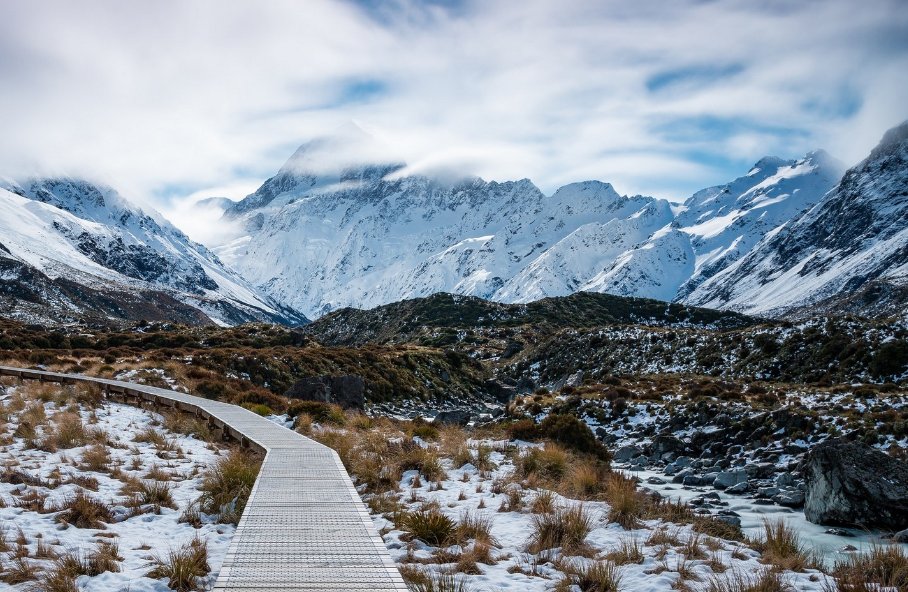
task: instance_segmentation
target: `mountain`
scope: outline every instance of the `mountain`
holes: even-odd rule
[[[349,126],[336,136],[315,140],[300,147],[282,167],[255,192],[227,209],[224,217],[245,230],[233,240],[214,248],[220,257],[271,297],[314,318],[343,307],[366,308],[447,291],[515,304],[586,291],[665,300],[685,300],[700,284],[750,252],[764,235],[816,203],[836,184],[844,167],[821,150],[799,160],[761,159],[745,177],[697,192],[681,206],[648,196],[620,196],[610,184],[594,181],[569,184],[546,196],[529,179],[499,183],[470,177],[453,182],[408,173],[406,165],[360,128]]]
[[[186,322],[232,324],[256,320],[297,324],[307,321],[302,315],[275,303],[223,265],[211,251],[189,239],[155,212],[147,213],[129,202],[112,188],[73,178],[34,178],[19,183],[6,181],[0,191],[0,272],[3,278],[2,301],[6,316],[49,322],[162,319]]]
[[[908,121],[887,132],[868,158],[846,172],[840,183],[812,208],[768,233],[750,253],[697,287],[685,298],[686,302],[704,306],[727,308],[758,314],[785,314],[832,310],[897,316],[906,314],[908,287]]]

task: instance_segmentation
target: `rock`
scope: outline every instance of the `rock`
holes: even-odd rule
[[[735,527],[741,527],[741,521],[739,517],[730,515],[716,515],[715,520],[723,522],[731,525]]]
[[[682,469],[672,462],[663,469],[663,473],[667,476],[673,476]]]
[[[736,495],[740,495],[746,493],[750,490],[750,486],[748,482],[744,481],[726,488],[725,491],[726,493]]]
[[[668,435],[658,435],[653,439],[652,448],[653,452],[661,456],[663,454],[669,452],[679,453],[685,451],[686,445],[681,440],[674,436]]]
[[[711,484],[714,479],[710,479],[705,476],[689,473],[683,477],[681,483],[686,486],[705,486]]]
[[[292,399],[333,403],[345,408],[353,408],[362,409],[364,402],[365,383],[362,377],[355,375],[343,375],[339,376],[327,376],[309,377],[301,379],[294,384],[285,392],[285,396]]]
[[[719,472],[713,483],[713,486],[718,489],[728,489],[726,488],[748,481],[748,476],[746,471],[738,468],[738,470],[724,471]]]
[[[772,497],[774,502],[782,506],[794,508],[798,508],[804,505],[805,499],[805,493],[796,489],[790,489],[781,492]]]
[[[469,411],[463,410],[440,411],[433,419],[433,424],[466,426],[470,421],[472,417]]]
[[[849,531],[845,529],[839,528],[832,528],[825,530],[825,534],[829,534],[842,537],[854,537],[854,534]]]
[[[805,516],[811,522],[830,525],[856,525],[894,530],[908,528],[908,464],[864,444],[839,440],[830,440],[813,448],[805,460],[804,471],[806,485]]]
[[[684,480],[689,476],[695,475],[691,469],[684,469],[673,476],[672,483],[676,483],[680,484],[684,483]]]
[[[628,462],[633,458],[642,454],[641,448],[631,445],[619,447],[613,454],[613,460],[619,462]]]
[[[893,536],[893,541],[899,543],[908,544],[908,528],[895,533]]]
[[[583,383],[584,374],[582,370],[579,370],[567,378],[565,382],[565,386],[574,387],[580,387]]]
[[[780,493],[780,488],[772,486],[770,487],[759,487],[757,491],[757,495],[761,497],[767,498],[771,498],[776,495]]]
[[[678,456],[673,462],[676,466],[684,468],[691,466],[692,461],[693,460],[686,456]]]
[[[848,544],[848,545],[843,546],[839,551],[843,553],[849,553],[858,551],[858,548],[853,545]]]
[[[779,487],[789,487],[795,485],[795,480],[794,476],[790,473],[785,472],[780,474],[776,476],[775,481],[775,485]]]
[[[493,379],[489,379],[484,382],[484,388],[487,393],[496,399],[499,403],[507,403],[517,395],[517,388],[503,383]]]

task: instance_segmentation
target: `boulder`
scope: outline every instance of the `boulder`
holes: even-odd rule
[[[788,489],[783,491],[782,491],[772,497],[773,501],[782,506],[796,508],[803,506],[805,499],[805,495],[803,491],[796,489]]]
[[[285,393],[288,398],[337,404],[345,408],[353,408],[362,409],[364,402],[365,384],[362,377],[355,375],[342,375],[338,376],[323,376],[303,378],[291,386]]]
[[[627,445],[619,448],[613,453],[613,460],[619,462],[626,462],[642,454],[641,448],[631,445]]]
[[[670,452],[679,453],[684,451],[686,447],[683,441],[674,436],[662,434],[657,436],[653,439],[652,446],[653,453],[661,456],[662,454]]]
[[[439,412],[433,419],[433,424],[466,426],[472,418],[470,412],[465,410],[449,410]]]
[[[814,447],[808,455],[804,464],[806,491],[804,512],[807,519],[814,523],[828,525],[859,525],[865,527],[876,527],[893,531],[908,527],[908,463],[897,460],[878,450],[864,444],[839,440],[831,440]]]
[[[893,536],[893,541],[899,543],[908,544],[908,528],[897,532]]]
[[[713,484],[714,487],[718,489],[725,489],[744,482],[748,481],[748,475],[746,471],[742,469],[726,471],[719,472]]]

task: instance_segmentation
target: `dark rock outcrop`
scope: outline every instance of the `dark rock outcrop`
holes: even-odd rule
[[[364,403],[365,384],[362,377],[355,375],[344,375],[340,376],[323,376],[303,378],[294,384],[286,391],[285,396],[295,399],[333,403],[346,408],[362,408]]]
[[[442,425],[457,425],[464,426],[468,424],[472,417],[470,412],[465,410],[451,410],[447,411],[441,411],[434,417],[433,422],[434,423]]]
[[[806,483],[805,514],[808,520],[817,524],[836,525],[856,525],[896,530],[908,527],[908,463],[897,460],[867,445],[839,440],[833,440],[819,445],[812,450],[805,461],[804,470]]]

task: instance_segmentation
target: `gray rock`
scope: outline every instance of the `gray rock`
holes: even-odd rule
[[[775,481],[776,486],[781,487],[789,487],[795,485],[795,477],[790,473],[786,472],[780,474],[776,476]]]
[[[805,499],[805,495],[803,491],[795,489],[789,489],[779,493],[772,497],[773,501],[782,506],[794,508],[798,508],[804,505]]]
[[[710,479],[703,475],[699,475],[691,473],[684,475],[681,483],[686,486],[703,486],[710,485],[714,479]]]
[[[301,379],[291,386],[285,393],[286,398],[331,403],[337,404],[345,408],[354,408],[361,409],[364,404],[365,383],[362,377],[354,375],[326,376],[310,377]]]
[[[673,476],[677,473],[682,469],[675,464],[676,463],[672,463],[663,468],[663,473],[667,476]]]
[[[731,486],[725,489],[725,493],[736,495],[740,495],[746,493],[750,490],[750,486],[748,482],[744,481]]]
[[[626,462],[639,455],[643,452],[638,447],[631,445],[619,447],[613,454],[613,460],[620,462]]]
[[[895,533],[892,540],[898,543],[908,544],[908,528]]]
[[[668,435],[658,435],[653,439],[652,448],[653,452],[659,455],[669,452],[679,453],[685,451],[686,445],[681,440],[674,436]]]
[[[652,477],[647,478],[646,482],[649,484],[655,485],[659,485],[666,484],[665,480],[655,476],[650,476]]]
[[[739,517],[730,515],[716,515],[715,520],[723,522],[731,525],[737,527],[741,527],[741,520]]]
[[[759,487],[757,491],[757,495],[767,498],[771,498],[776,495],[780,493],[780,488],[772,486],[770,487]]]
[[[684,456],[679,456],[674,460],[674,464],[679,467],[685,468],[691,466],[692,460],[690,457]]]
[[[896,459],[867,445],[839,440],[831,440],[814,447],[805,459],[804,472],[806,485],[805,516],[811,522],[830,525],[856,525],[894,530],[908,528],[908,463]]]
[[[726,489],[733,486],[748,481],[748,476],[746,471],[741,469],[736,470],[726,471],[719,472],[714,481],[713,486],[718,489]]]
[[[440,411],[433,419],[433,423],[443,425],[453,425],[466,426],[472,418],[470,412],[465,410],[451,410],[447,411]]]
[[[672,483],[684,483],[684,480],[689,476],[694,476],[694,472],[690,469],[684,469],[673,476],[673,480],[672,478]]]
[[[842,537],[854,537],[855,535],[849,531],[845,529],[839,528],[831,528],[824,531],[825,533]],[[904,541],[908,543],[908,540]]]

